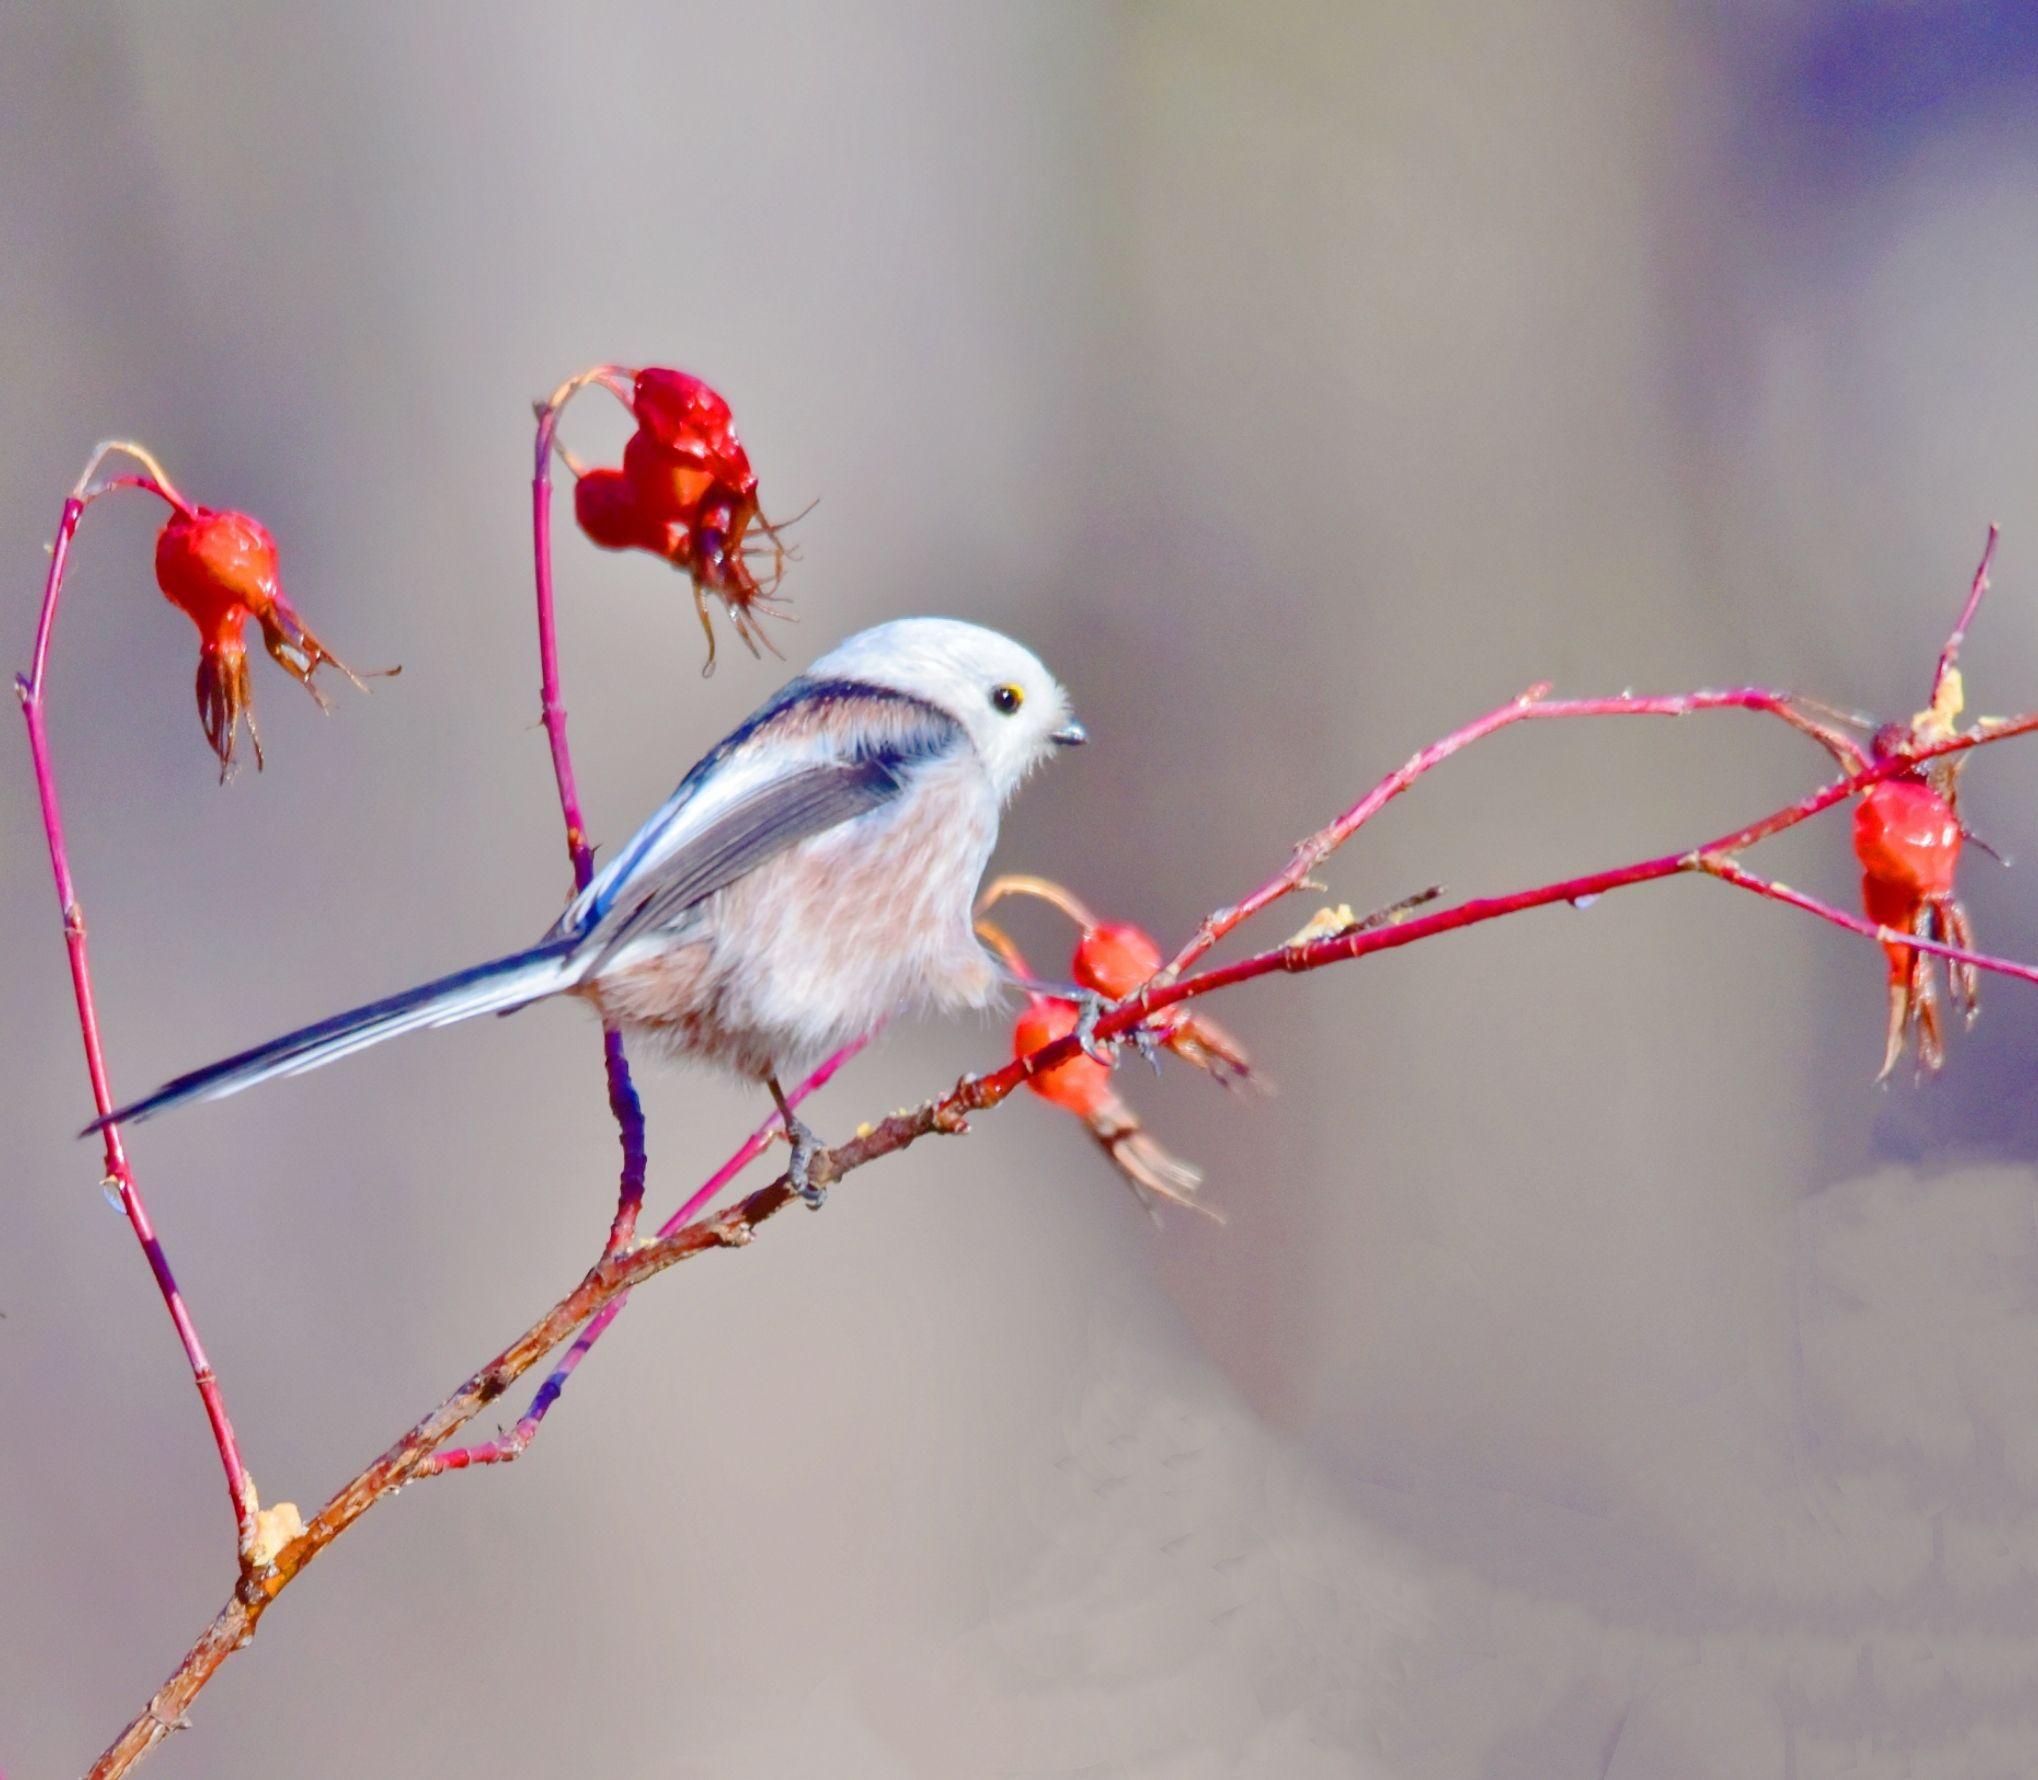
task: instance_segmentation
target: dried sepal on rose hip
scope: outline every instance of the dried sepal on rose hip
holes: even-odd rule
[[[1029,1073],[1026,1084],[1036,1094],[1082,1120],[1092,1136],[1147,1208],[1155,1211],[1155,1201],[1163,1200],[1218,1217],[1195,1197],[1202,1178],[1198,1170],[1168,1153],[1144,1128],[1129,1106],[1114,1092],[1110,1066],[1079,1050],[1055,1066]],[[1014,1058],[1024,1059],[1048,1045],[1075,1033],[1082,1013],[1074,1002],[1032,992],[1013,1029]]]
[[[1973,934],[1968,917],[1954,891],[1965,836],[1953,797],[1953,777],[1941,774],[1944,789],[1922,777],[1895,777],[1868,787],[1855,807],[1853,846],[1861,868],[1864,911],[1879,927],[1972,950]],[[1911,946],[1885,941],[1888,968],[1886,1049],[1879,1080],[1887,1077],[1909,1045],[1923,1071],[1936,1072],[1945,1060],[1944,1029],[1940,1007],[1938,959]],[[1978,971],[1970,964],[1946,961],[1945,978],[1950,998],[1971,1024],[1978,1010]]]
[[[789,554],[780,526],[763,519],[758,502],[758,480],[725,398],[701,380],[679,370],[649,366],[634,373],[627,401],[639,425],[626,445],[621,466],[576,470],[575,511],[580,530],[602,549],[646,551],[688,574],[708,647],[705,673],[714,666],[716,643],[707,603],[710,594],[721,601],[737,633],[753,655],[775,649],[759,620],[774,607]]]
[[[309,631],[282,589],[275,538],[258,521],[243,513],[199,506],[175,510],[158,536],[155,557],[156,580],[165,597],[191,618],[201,637],[195,693],[204,733],[219,761],[222,782],[235,766],[239,731],[245,722],[259,771],[263,755],[255,721],[245,633],[250,618],[259,626],[266,652],[325,707],[324,697],[313,677],[327,662],[359,688],[364,682]]]

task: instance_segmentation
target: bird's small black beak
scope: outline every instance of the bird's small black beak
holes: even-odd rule
[[[1074,747],[1083,745],[1087,739],[1087,730],[1078,722],[1072,721],[1050,734],[1049,739],[1059,747]]]

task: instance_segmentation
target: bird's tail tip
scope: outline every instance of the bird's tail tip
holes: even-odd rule
[[[111,1126],[137,1123],[188,1103],[219,1099],[278,1076],[298,1074],[403,1033],[521,1004],[553,992],[570,980],[573,939],[565,938],[458,972],[339,1015],[174,1079],[144,1098],[100,1115],[84,1127],[79,1138],[90,1138]]]

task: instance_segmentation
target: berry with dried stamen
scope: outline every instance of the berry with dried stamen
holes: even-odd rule
[[[245,720],[259,770],[263,757],[255,725],[244,633],[250,617],[259,624],[267,653],[324,704],[312,677],[327,662],[360,687],[362,681],[306,628],[281,586],[276,543],[266,528],[246,513],[198,507],[174,512],[159,534],[155,556],[156,577],[165,597],[192,618],[201,638],[196,693],[203,731],[219,760],[222,781],[234,767],[239,729]]]
[[[625,447],[621,467],[579,470],[575,493],[576,522],[593,543],[608,549],[642,549],[688,574],[708,646],[706,672],[715,664],[715,639],[707,604],[710,594],[721,601],[738,635],[754,655],[773,648],[758,619],[771,606],[789,554],[777,528],[759,512],[756,473],[736,430],[727,400],[700,379],[668,367],[647,367],[634,374],[627,400],[639,423]],[[752,564],[761,558],[769,563],[762,575]]]
[[[1881,928],[1971,949],[1973,931],[1954,890],[1964,837],[1959,815],[1949,797],[1921,778],[1898,777],[1878,783],[1863,793],[1854,814],[1853,845],[1863,871],[1863,911]],[[1887,1077],[1909,1043],[1926,1073],[1938,1070],[1945,1056],[1937,970],[1931,955],[1900,943],[1884,942],[1888,966],[1886,1047],[1881,1076]],[[1977,1010],[1978,978],[1972,966],[1952,965],[1945,974],[1953,997],[1971,1023]]]

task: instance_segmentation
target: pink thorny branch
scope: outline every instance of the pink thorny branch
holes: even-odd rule
[[[157,496],[180,516],[194,511],[149,452],[127,441],[106,441],[97,447],[65,500],[52,545],[29,671],[15,682],[26,725],[34,779],[62,921],[78,1024],[96,1113],[104,1117],[115,1106],[100,1036],[83,907],[73,877],[46,720],[48,660],[72,542],[87,506],[117,488],[135,488]],[[127,1157],[119,1127],[107,1124],[102,1133],[105,1178],[137,1239],[190,1367],[225,1476],[234,1515],[241,1564],[245,1573],[255,1559],[259,1509],[256,1488],[241,1458],[224,1395]],[[135,460],[146,472],[96,479],[104,460],[117,453]]]

